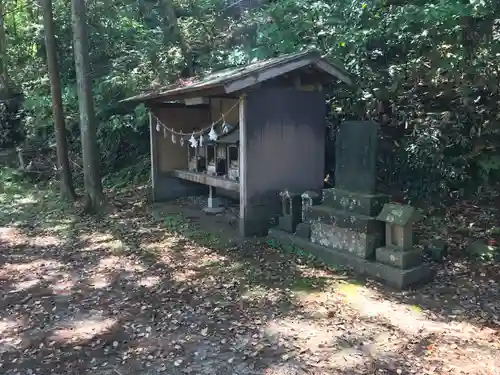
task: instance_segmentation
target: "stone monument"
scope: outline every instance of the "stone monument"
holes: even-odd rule
[[[415,212],[409,209],[404,209],[400,219],[388,224],[381,213],[383,207],[396,208],[391,205],[386,205],[390,197],[376,192],[378,124],[368,121],[343,122],[337,135],[336,156],[335,188],[323,189],[320,195],[314,192],[304,192],[300,197],[302,201],[302,213],[294,212],[294,217],[300,219],[293,228],[283,225],[270,231],[270,235],[279,241],[303,248],[327,263],[350,266],[359,272],[380,279],[397,288],[404,288],[425,278],[429,275],[428,269],[419,263],[420,253],[414,252],[411,225],[416,219]],[[386,246],[386,236],[393,240],[396,247]],[[283,218],[280,222],[285,222],[291,219]],[[291,235],[291,229],[296,231]]]
[[[376,171],[378,123],[362,121],[359,122],[344,122],[341,126],[337,135],[336,152],[335,188],[323,190],[323,201],[321,205],[310,207],[308,216],[311,220],[311,242],[327,247],[337,249],[365,259],[374,259],[375,249],[383,244],[383,224],[375,218],[385,203],[389,200],[389,196],[382,194],[376,194]]]

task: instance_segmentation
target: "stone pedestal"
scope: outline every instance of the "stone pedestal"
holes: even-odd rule
[[[376,249],[376,260],[381,263],[393,267],[400,269],[408,269],[422,265],[422,255],[420,250],[401,251],[401,250],[396,248],[390,247],[382,247]]]
[[[380,194],[376,196],[359,193],[352,193],[337,189],[324,189],[323,194],[323,204],[309,207],[306,215],[310,221],[311,233],[311,242],[329,248],[345,252],[364,259],[374,259],[375,249],[383,244],[383,224],[370,214],[374,214],[376,209],[382,206],[384,201],[388,200],[387,196]]]
[[[350,212],[354,214],[370,216],[377,216],[381,211],[385,203],[389,202],[389,195],[377,193],[371,194],[363,194],[336,188],[323,189],[323,204],[339,210]]]

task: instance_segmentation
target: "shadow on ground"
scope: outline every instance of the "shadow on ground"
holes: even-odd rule
[[[333,271],[276,251],[260,241],[238,241],[231,235],[231,224],[220,223],[219,230],[204,231],[204,222],[186,207],[181,213],[177,204],[153,212],[142,196],[120,196],[120,206],[98,219],[79,216],[73,209],[61,205],[51,194],[40,191],[29,195],[31,200],[16,199],[8,204],[4,196],[0,218],[0,285],[3,297],[0,301],[0,356],[3,373],[108,374],[326,374],[421,373],[425,370],[437,373],[451,364],[463,372],[481,374],[470,367],[479,357],[485,366],[499,365],[495,356],[498,340],[470,317],[461,318],[442,315],[443,306],[433,308],[429,302],[444,304],[457,302],[428,286],[425,293],[395,293],[367,280],[354,280],[347,272]],[[480,306],[476,312],[483,317],[491,312]],[[459,285],[455,274],[450,276],[449,285]]]

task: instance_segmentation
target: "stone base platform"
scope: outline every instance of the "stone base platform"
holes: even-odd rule
[[[385,203],[389,202],[389,196],[385,194],[368,194],[356,193],[336,188],[332,188],[328,189],[323,189],[323,205],[331,207],[337,210],[343,211],[357,215],[362,215],[374,217],[378,215],[382,209]]]
[[[431,270],[424,264],[405,270],[396,268],[380,263],[363,259],[348,253],[348,252],[329,248],[313,243],[306,239],[282,231],[278,229],[270,229],[269,236],[275,239],[284,245],[295,246],[308,251],[319,259],[325,263],[333,266],[338,265],[351,267],[360,274],[369,276],[379,280],[388,285],[397,289],[404,289],[427,282],[431,276]]]
[[[381,245],[383,239],[379,232],[374,234],[358,232],[358,231],[326,224],[318,221],[310,224],[311,230],[310,238],[312,243],[328,248],[335,249],[345,249],[345,251],[364,259],[374,259],[375,249]]]

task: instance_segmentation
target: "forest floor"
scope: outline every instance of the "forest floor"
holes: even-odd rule
[[[146,192],[140,189],[120,193],[108,213],[98,219],[79,215],[76,209],[59,201],[54,193],[8,178],[4,174],[0,187],[0,370],[2,374],[120,375],[150,374],[285,375],[314,374],[500,374],[500,266],[475,266],[456,259],[435,266],[437,275],[432,282],[414,291],[396,292],[370,280],[357,279],[347,270],[328,268],[273,249],[265,240],[238,241],[231,218],[206,216],[198,211],[196,198],[173,204],[153,207],[144,198]]]

